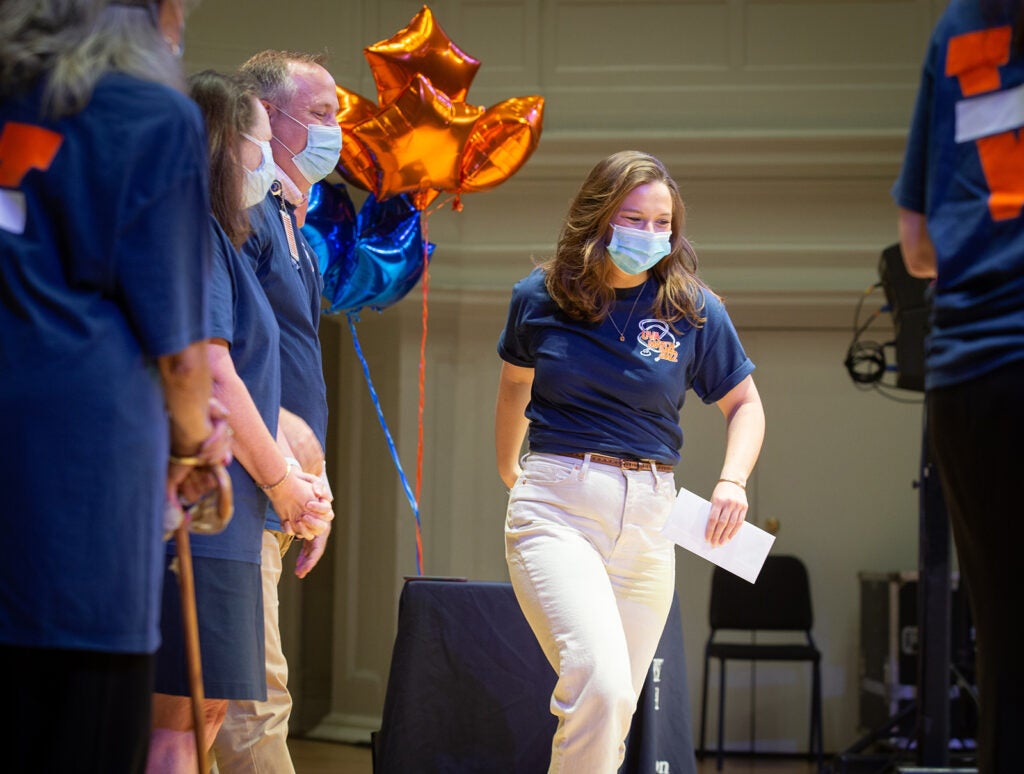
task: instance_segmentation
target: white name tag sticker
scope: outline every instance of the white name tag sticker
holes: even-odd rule
[[[24,194],[19,191],[4,189],[0,189],[0,229],[15,234],[23,234],[26,223],[26,203]]]

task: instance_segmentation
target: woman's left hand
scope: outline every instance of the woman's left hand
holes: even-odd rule
[[[712,505],[707,524],[705,538],[712,546],[720,546],[733,538],[746,518],[748,504],[744,488],[735,483],[727,481],[719,481],[714,489],[711,500]]]

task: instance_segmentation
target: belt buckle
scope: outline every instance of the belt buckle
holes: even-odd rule
[[[628,459],[621,459],[621,468],[627,470],[641,470],[642,462],[638,460]]]

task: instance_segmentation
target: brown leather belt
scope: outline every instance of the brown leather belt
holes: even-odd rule
[[[657,471],[664,472],[673,472],[674,466],[669,464],[658,462],[653,460],[635,459],[626,459],[594,453],[589,453],[591,461],[595,463],[610,465],[626,470],[649,470],[652,461]],[[581,459],[585,459],[587,453],[570,453],[566,452],[560,454],[563,456]]]

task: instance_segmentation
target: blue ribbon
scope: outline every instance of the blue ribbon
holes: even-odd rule
[[[420,513],[416,499],[405,474],[394,442],[387,425],[376,390],[373,385],[368,364],[364,356],[359,342],[355,324],[359,321],[358,311],[346,314],[349,328],[351,332],[356,353],[361,363],[365,379],[381,426],[383,431],[393,460],[397,468],[401,483],[414,515],[417,527],[416,566],[418,575],[422,576],[423,571],[419,540],[421,527]]]

